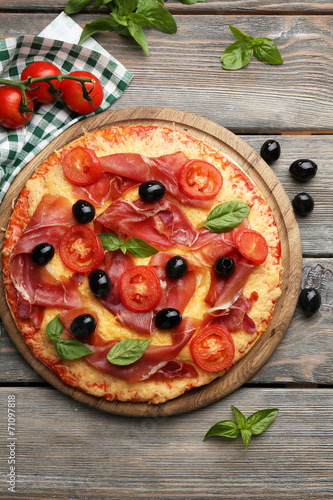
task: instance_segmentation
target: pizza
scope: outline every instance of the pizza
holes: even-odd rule
[[[109,128],[86,134],[57,151],[40,165],[24,187],[15,206],[7,229],[3,253],[4,284],[8,304],[17,327],[34,356],[44,363],[67,384],[91,395],[113,401],[144,402],[158,404],[177,397],[190,389],[202,386],[223,375],[246,354],[262,334],[271,320],[275,304],[280,295],[281,267],[281,249],[278,231],[271,209],[255,184],[226,154],[199,140],[181,132],[163,127],[138,125]]]

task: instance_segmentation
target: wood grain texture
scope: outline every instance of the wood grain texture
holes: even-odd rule
[[[317,132],[333,130],[333,116],[331,112],[333,68],[332,62],[333,46],[333,16],[301,16],[185,15],[175,15],[178,28],[177,35],[167,35],[153,29],[146,29],[150,50],[150,57],[145,56],[141,48],[133,41],[113,33],[96,34],[95,38],[115,57],[123,62],[135,77],[122,97],[113,105],[113,109],[144,105],[170,107],[201,115],[238,133],[255,132],[312,130]],[[235,72],[222,70],[220,60],[222,52],[234,39],[228,27],[229,23],[256,37],[265,36],[274,39],[286,63],[280,66],[265,65],[254,58],[246,68]],[[27,21],[27,14],[3,13],[0,17],[0,32],[2,37],[15,36],[28,33],[37,35],[54,18],[53,14],[34,13]],[[80,14],[74,18],[82,27],[87,21],[87,16]],[[94,20],[99,16],[91,14],[89,20]]]
[[[333,392],[328,389],[241,389],[225,399],[202,410],[178,416],[161,418],[129,418],[106,414],[90,409],[51,389],[15,388],[1,388],[0,393],[0,436],[7,437],[6,403],[8,395],[16,395],[16,431],[17,442],[16,451],[17,478],[15,494],[7,492],[4,475],[0,490],[0,498],[27,500],[45,499],[92,500],[174,499],[199,500],[206,498],[218,500],[236,500],[245,499],[260,500],[275,499],[303,500],[308,499],[325,500],[333,497],[332,469],[333,465]],[[237,407],[247,416],[260,409],[278,407],[279,413],[274,422],[260,436],[254,436],[246,452],[240,438],[227,440],[215,437],[202,441],[207,430],[219,420],[234,419],[230,404]]]
[[[110,402],[87,395],[66,385],[31,354],[17,330],[3,297],[1,301],[1,316],[4,324],[17,348],[33,368],[49,382],[60,390],[87,404],[112,412],[136,416],[140,415],[153,416],[180,413],[189,408],[195,409],[217,400],[235,390],[256,372],[269,357],[281,340],[291,320],[296,304],[301,275],[301,247],[299,231],[290,203],[281,185],[276,177],[254,150],[229,131],[205,119],[190,114],[168,109],[156,108],[131,108],[118,111],[106,112],[78,123],[61,134],[30,162],[14,181],[2,203],[2,213],[0,217],[0,227],[5,227],[12,210],[12,199],[17,196],[28,179],[36,169],[55,149],[59,149],[69,142],[79,137],[86,131],[92,131],[111,126],[133,125],[137,124],[166,126],[186,133],[204,141],[230,155],[259,187],[273,211],[280,236],[283,270],[281,287],[282,295],[276,305],[272,319],[267,329],[247,355],[242,359],[223,377],[199,390],[191,391],[176,399],[157,406],[141,404]]]

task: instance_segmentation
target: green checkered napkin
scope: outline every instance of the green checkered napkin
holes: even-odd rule
[[[0,40],[0,77],[19,81],[23,68],[35,60],[46,60],[52,62],[65,74],[75,70],[82,70],[91,72],[100,79],[104,92],[104,100],[100,108],[93,113],[83,116],[71,111],[63,104],[57,101],[49,104],[35,105],[38,114],[33,116],[27,127],[16,130],[9,130],[0,126],[0,204],[14,178],[30,160],[52,140],[66,129],[78,121],[106,110],[122,94],[132,77],[130,72],[92,39],[89,45],[97,50],[62,41],[49,38],[29,36],[21,36],[14,38]],[[65,14],[61,14],[42,34],[52,26],[56,34],[59,26],[65,29],[63,36],[70,37],[69,27],[79,35],[81,28]]]

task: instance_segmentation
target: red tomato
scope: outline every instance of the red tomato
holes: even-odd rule
[[[62,80],[61,88],[63,100],[72,111],[82,114],[87,114],[96,110],[103,102],[103,89],[99,80],[91,73],[84,71],[75,71],[68,74],[71,76],[84,77],[94,79],[95,83],[86,82],[85,85],[88,90],[92,102],[87,99],[83,96],[83,92],[81,84],[78,81],[67,79]]]
[[[28,112],[21,112],[20,107],[22,100],[22,94],[20,89],[6,85],[1,87],[0,88],[0,125],[10,129],[17,129],[23,127],[30,121],[32,114]],[[28,104],[28,108],[32,111],[34,110],[34,105],[30,95],[27,91],[26,96]],[[25,121],[24,115],[27,119]]]
[[[46,61],[35,61],[26,67],[23,71],[21,75],[21,81],[26,80],[30,76],[33,78],[46,77],[54,75],[58,75],[62,72],[53,63]],[[34,83],[29,85],[30,91],[31,96],[38,102],[43,103],[47,103],[51,102],[57,98],[51,93],[49,91],[50,85],[46,82],[41,82],[39,83]],[[57,80],[52,80],[53,84],[57,85]]]
[[[237,233],[235,239],[235,243],[240,253],[245,257],[257,264],[262,264],[266,260],[268,253],[268,246],[266,241],[264,237],[258,232],[254,230],[250,229],[245,229]]]
[[[64,157],[62,161],[63,170],[66,177],[71,183],[80,186],[86,186],[91,184],[98,180],[102,175],[102,170],[101,165],[94,151],[90,149],[77,146],[68,152]]]
[[[190,345],[190,349],[193,360],[198,367],[206,371],[213,372],[222,370],[228,367],[233,360],[235,351],[234,342],[232,337],[228,329],[220,325],[213,325],[207,327],[194,337]]]
[[[100,239],[97,234],[88,227],[79,224],[70,227],[63,235],[60,242],[60,256],[65,265],[76,272],[86,273],[98,267],[98,265],[102,262],[104,255],[103,247]]]
[[[190,160],[181,168],[180,175],[180,184],[184,192],[193,199],[209,200],[214,198],[221,189],[223,180],[219,171],[210,163],[200,160]]]
[[[160,281],[156,273],[152,268],[142,265],[138,265],[126,270],[121,276],[119,286],[121,300],[127,309],[137,312],[145,312],[153,310],[159,303],[161,299],[162,293]]]

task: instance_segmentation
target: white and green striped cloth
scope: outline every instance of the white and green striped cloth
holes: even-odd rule
[[[26,127],[16,130],[8,130],[0,125],[0,204],[12,181],[25,165],[53,139],[76,122],[94,114],[104,111],[118,98],[122,95],[132,77],[131,73],[96,42],[90,38],[83,46],[72,43],[78,41],[82,30],[72,19],[62,12],[39,36],[23,36],[0,40],[0,78],[19,80],[23,68],[35,60],[46,60],[55,64],[65,74],[75,70],[82,70],[91,72],[100,79],[104,92],[104,100],[100,108],[93,113],[83,116],[71,111],[63,104],[57,101],[49,104],[35,105],[36,113]]]

